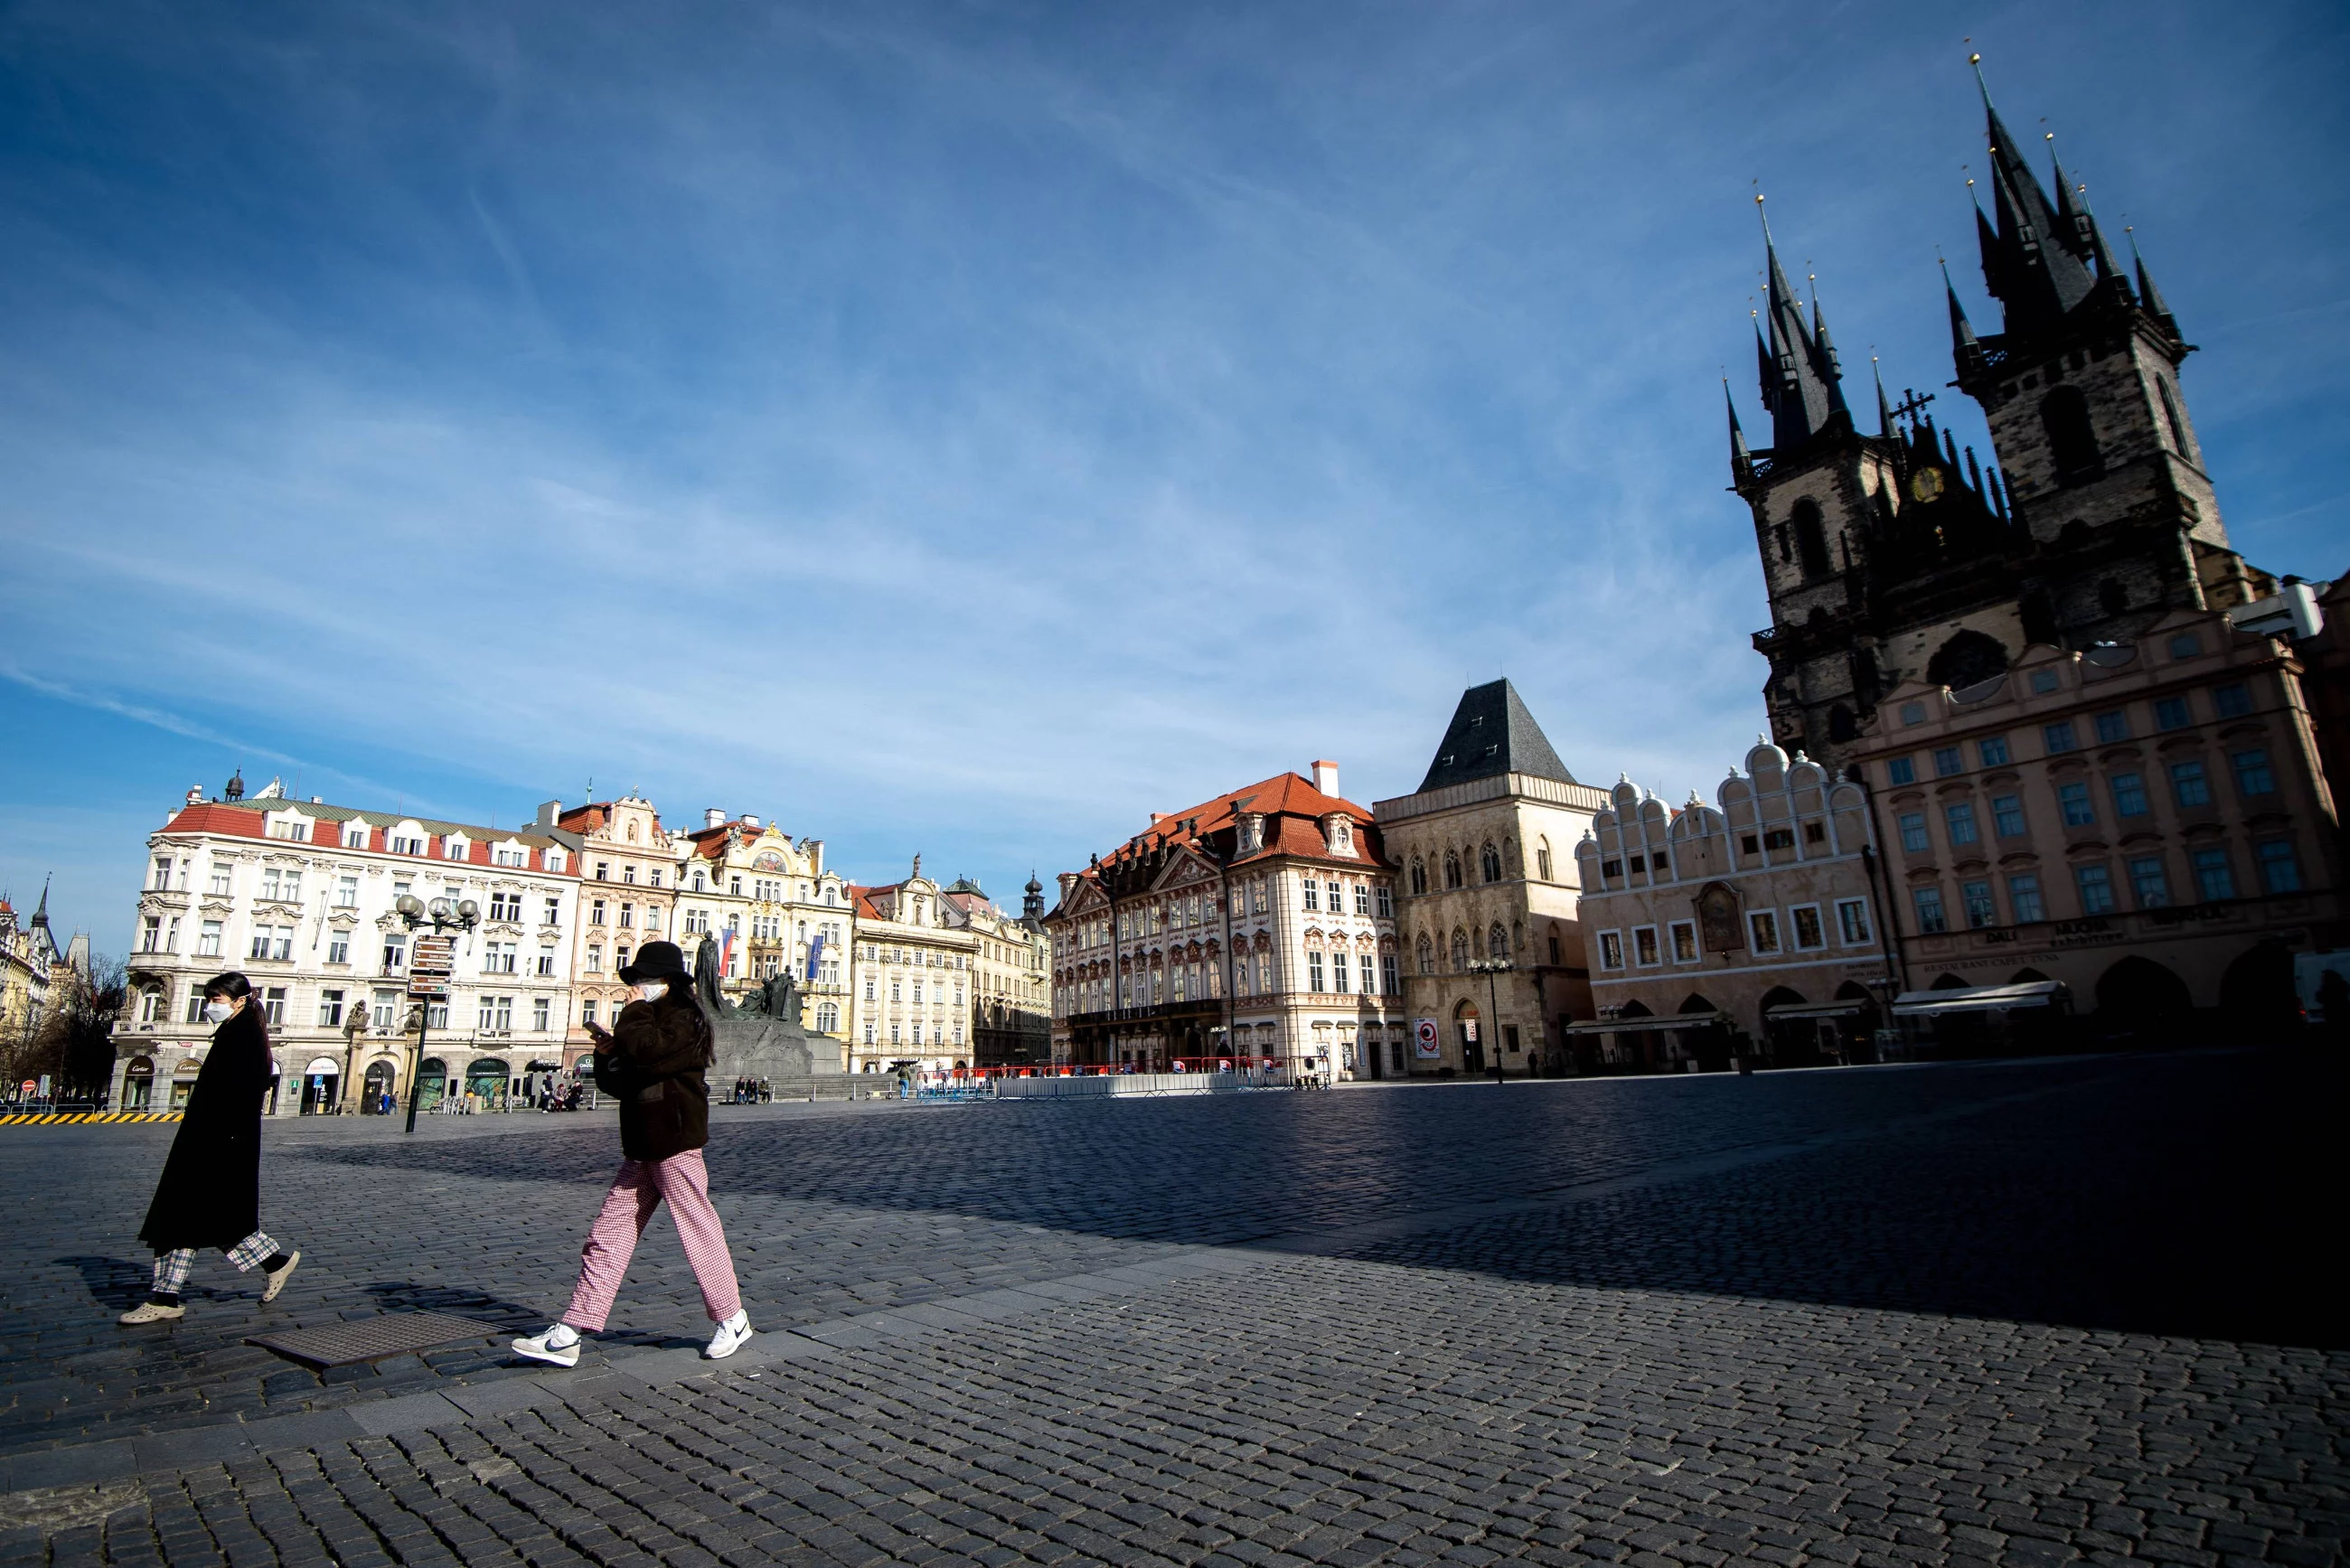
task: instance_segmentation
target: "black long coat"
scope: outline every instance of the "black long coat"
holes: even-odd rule
[[[617,1017],[608,1045],[595,1057],[598,1087],[619,1099],[619,1118],[624,1157],[639,1160],[659,1160],[704,1147],[708,1140],[709,1098],[705,1070],[714,1057],[714,1031],[691,990],[673,981],[659,1002],[630,1002]]]
[[[245,1006],[218,1027],[197,1077],[139,1238],[159,1252],[183,1248],[228,1250],[258,1229],[258,1175],[262,1108],[275,1066],[257,999],[249,999]]]

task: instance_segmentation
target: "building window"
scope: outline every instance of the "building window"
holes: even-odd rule
[[[2211,694],[2216,712],[2222,717],[2236,717],[2249,715],[2253,708],[2249,688],[2244,683],[2235,682],[2212,688]]]
[[[2271,839],[2257,844],[2255,852],[2264,891],[2272,895],[2294,893],[2302,889],[2302,882],[2292,842],[2284,839]]]
[[[1913,726],[1925,722],[1926,711],[1922,703],[1913,701],[1903,704],[1899,711],[1900,721],[1906,726]]]
[[[542,945],[537,955],[536,973],[542,977],[553,977],[556,973],[556,949],[550,945]]]
[[[1307,911],[1318,911],[1319,882],[1312,877],[1305,877],[1302,884],[1303,893],[1303,909]]]
[[[1598,934],[1598,946],[1600,968],[1607,971],[1621,971],[1625,966],[1621,933],[1611,929]]]
[[[321,990],[319,996],[317,1026],[324,1028],[338,1028],[343,1022],[345,1007],[345,992],[338,989]]]
[[[1456,929],[1451,940],[1451,967],[1456,971],[1466,971],[1470,954],[1469,940],[1464,931]]]
[[[1436,972],[1436,967],[1433,944],[1428,935],[1422,932],[1418,939],[1416,946],[1419,971],[1423,974],[1432,974]]]
[[[2057,386],[2040,401],[2039,412],[2049,451],[2054,461],[2058,483],[2067,487],[2101,477],[2105,467],[2093,429],[2085,395],[2078,387],[2067,384]]]
[[[2077,867],[2074,873],[2085,916],[2101,916],[2111,912],[2116,907],[2108,869],[2103,864]]]
[[[1501,857],[1492,844],[1487,843],[1482,847],[1480,854],[1480,865],[1482,880],[1488,884],[1499,882],[1503,876]]]
[[[1986,768],[2007,765],[2011,760],[2009,743],[2005,735],[1984,738],[1977,743],[1981,765]]]
[[[216,896],[228,896],[232,889],[232,868],[226,862],[216,859],[210,863],[207,890],[209,894]]]
[[[1979,839],[1973,805],[1970,803],[1960,802],[1945,806],[1946,825],[1950,842],[1954,846],[1975,844]]]
[[[1307,956],[1308,963],[1309,991],[1318,993],[1324,991],[1324,954],[1318,950],[1309,950]]]
[[[1887,764],[1889,783],[1895,785],[1914,784],[1916,778],[1914,758],[1906,755],[1890,759]]]
[[[1393,905],[1391,886],[1382,881],[1375,885],[1376,916],[1380,919],[1391,919],[1393,915]]]
[[[1401,989],[1397,955],[1389,953],[1381,955],[1380,961],[1382,993],[1389,996],[1401,995]]]
[[[1965,770],[1960,748],[1954,746],[1935,748],[1932,753],[1937,777],[1946,777],[1960,774]]]
[[[2142,777],[2138,773],[2132,772],[2114,774],[2109,783],[2116,815],[2124,818],[2147,815],[2149,808]]]
[[[1948,929],[1941,892],[1939,888],[1921,888],[1913,890],[1913,902],[1920,932],[1928,934],[1939,933]]]
[[[2043,669],[2033,671],[2030,680],[2030,688],[2034,694],[2043,695],[2057,691],[2061,680],[2055,670]]]
[[[1902,846],[1906,852],[1925,853],[1930,848],[1924,813],[1920,812],[1901,813],[1897,819]]]
[[[1460,860],[1455,853],[1447,850],[1444,859],[1444,885],[1447,889],[1458,888],[1462,886],[1462,873]]]
[[[2045,919],[2040,888],[2036,874],[2013,874],[2007,878],[2009,895],[2012,918],[2019,923],[2036,922]]]
[[[2074,725],[2069,720],[2043,725],[2043,748],[2050,755],[2064,753],[2077,749]]]
[[[273,986],[265,989],[263,1010],[265,1021],[273,1029],[284,1028],[287,989],[282,986]]]
[[[2200,899],[2207,902],[2232,899],[2236,895],[2227,851],[2222,847],[2213,846],[2192,851],[2191,858]]]
[[[2063,822],[2067,826],[2093,826],[2096,820],[2087,784],[2080,782],[2061,784],[2058,791]]]
[[[1639,967],[1656,967],[1661,962],[1658,929],[1654,927],[1640,927],[1633,929],[1634,950],[1634,963]]]
[[[1789,910],[1795,947],[1798,950],[1809,950],[1824,948],[1825,944],[1825,929],[1818,908],[1814,906],[1799,906]]]
[[[2163,863],[2159,855],[2131,858],[2126,864],[2135,899],[2139,909],[2149,909],[2166,907],[2170,902]]]
[[[2027,825],[2020,796],[2013,794],[1994,796],[1991,802],[1996,835],[2002,837],[2013,837],[2026,836]]]
[[[2233,753],[2230,758],[2241,794],[2249,796],[2273,793],[2275,786],[2265,749],[2256,749]]]
[[[161,918],[159,914],[143,917],[139,943],[139,950],[144,953],[157,952],[161,947]]]
[[[2169,770],[2174,795],[2178,805],[2183,808],[2210,805],[2210,795],[2203,763],[2198,760],[2172,763]]]
[[[2193,632],[2182,632],[2172,637],[2168,644],[2169,656],[2174,659],[2183,659],[2195,657],[2201,652],[2199,638]]]
[[[1427,891],[1426,867],[1419,857],[1415,857],[1409,867],[1409,886],[1413,896],[1424,895]]]
[[[1368,917],[1372,914],[1370,884],[1367,883],[1356,883],[1354,890],[1355,913],[1360,917]]]
[[[2130,738],[2130,731],[2126,711],[2114,711],[2095,715],[2094,722],[2097,742],[2102,744],[2126,741]]]
[[[1847,946],[1865,945],[1872,940],[1865,898],[1839,900],[1835,906],[1842,942]]]
[[[346,965],[349,962],[350,931],[338,929],[329,932],[327,961],[329,965]]]
[[[1669,928],[1672,954],[1674,961],[1683,963],[1699,961],[1700,956],[1698,949],[1694,921],[1687,920],[1672,921]],[[1554,950],[1553,963],[1557,962],[1557,954]]]
[[[1986,880],[1970,880],[1960,883],[1961,900],[1969,929],[1979,929],[1993,925],[1997,920],[1990,882]]]
[[[1776,954],[1780,950],[1779,928],[1775,912],[1769,909],[1749,912],[1748,919],[1751,949],[1757,955]]]
[[[1350,989],[1350,968],[1347,954],[1341,951],[1332,955],[1333,981],[1333,992],[1346,994]]]
[[[382,948],[382,966],[386,972],[394,972],[405,968],[407,961],[407,936],[400,932],[385,933]]]
[[[2188,701],[2184,697],[2170,697],[2158,700],[2153,705],[2158,729],[2168,732],[2189,727],[2192,722]]]

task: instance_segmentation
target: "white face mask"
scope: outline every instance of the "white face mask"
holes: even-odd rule
[[[666,993],[669,988],[665,982],[645,982],[637,988],[642,1000],[648,1002],[659,1002]]]
[[[203,1012],[206,1020],[216,1024],[225,1022],[233,1013],[232,1004],[223,1001],[213,1000],[206,1002]]]

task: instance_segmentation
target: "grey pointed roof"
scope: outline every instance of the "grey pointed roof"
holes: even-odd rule
[[[1419,790],[1423,792],[1514,772],[1571,784],[1575,782],[1510,681],[1504,679],[1465,691]]]

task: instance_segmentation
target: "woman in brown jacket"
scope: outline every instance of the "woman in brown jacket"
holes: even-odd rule
[[[711,1201],[702,1150],[708,1140],[708,1092],[704,1071],[714,1057],[714,1032],[693,995],[691,979],[674,943],[647,942],[619,977],[638,989],[638,998],[621,1011],[610,1033],[589,1026],[598,1044],[594,1068],[598,1088],[619,1099],[623,1160],[584,1244],[580,1275],[570,1304],[555,1325],[512,1343],[518,1355],[564,1366],[577,1365],[582,1334],[602,1331],[638,1241],[660,1202],[666,1199],[716,1332],[703,1353],[710,1360],[730,1356],[753,1336],[719,1218]]]

